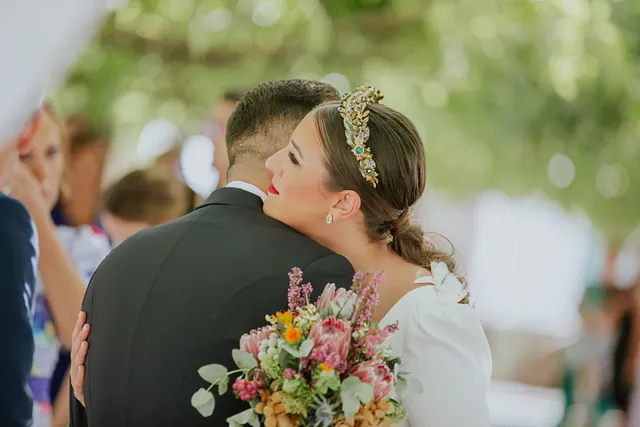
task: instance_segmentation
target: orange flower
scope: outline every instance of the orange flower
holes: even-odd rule
[[[276,315],[279,321],[286,327],[292,326],[291,325],[293,321],[293,317],[292,312],[288,311],[283,313],[277,311]]]
[[[333,368],[325,363],[321,363],[320,368],[321,370],[325,371],[329,371],[333,370]]]
[[[301,333],[299,329],[290,326],[286,328],[285,335],[285,340],[290,344],[292,344],[298,341],[301,337]]]

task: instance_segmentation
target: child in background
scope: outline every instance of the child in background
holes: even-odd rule
[[[162,224],[178,218],[193,210],[195,202],[194,194],[183,182],[156,169],[152,168],[131,171],[105,191],[103,199],[103,206],[102,223],[108,234],[112,237],[114,245],[119,244],[137,232],[152,226]]]

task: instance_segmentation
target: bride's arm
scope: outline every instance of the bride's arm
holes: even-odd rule
[[[489,347],[481,325],[470,307],[465,305],[445,303],[430,303],[416,308],[411,318],[407,321],[406,328],[405,355],[402,361],[414,377],[419,379],[424,389],[422,394],[408,396],[402,399],[408,414],[410,425],[414,427],[431,427],[435,426],[458,427],[491,427],[487,402],[487,395],[491,373],[491,356]]]

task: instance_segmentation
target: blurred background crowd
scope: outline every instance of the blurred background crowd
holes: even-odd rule
[[[53,262],[58,266],[42,272],[36,298],[34,329],[36,352],[30,385],[43,413],[53,413],[55,427],[66,425],[69,333],[79,309],[82,292],[60,285],[69,277],[57,260],[64,256],[86,282],[111,248],[141,229],[172,220],[192,210],[216,188],[225,185],[228,162],[224,139],[226,121],[243,91],[265,80],[296,77],[328,81],[343,93],[365,82],[380,88],[387,103],[410,116],[426,141],[429,186],[415,214],[428,231],[447,235],[464,267],[477,313],[481,316],[492,348],[494,372],[490,403],[494,427],[640,427],[640,130],[640,1],[630,0],[133,0],[114,14],[78,60],[65,83],[44,102],[29,151],[22,154],[11,194],[27,206],[38,229],[49,226],[34,210],[44,210],[57,231],[61,246],[40,245],[40,269]],[[29,200],[33,191],[44,193],[47,207]],[[50,391],[39,385],[54,371]]]

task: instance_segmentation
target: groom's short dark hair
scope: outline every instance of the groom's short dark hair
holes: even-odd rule
[[[317,81],[297,79],[271,81],[261,84],[243,94],[228,121],[226,129],[226,141],[230,164],[231,168],[237,163],[248,160],[263,162],[269,157],[286,145],[297,124],[313,109],[324,102],[340,100],[339,92],[331,85]]]

